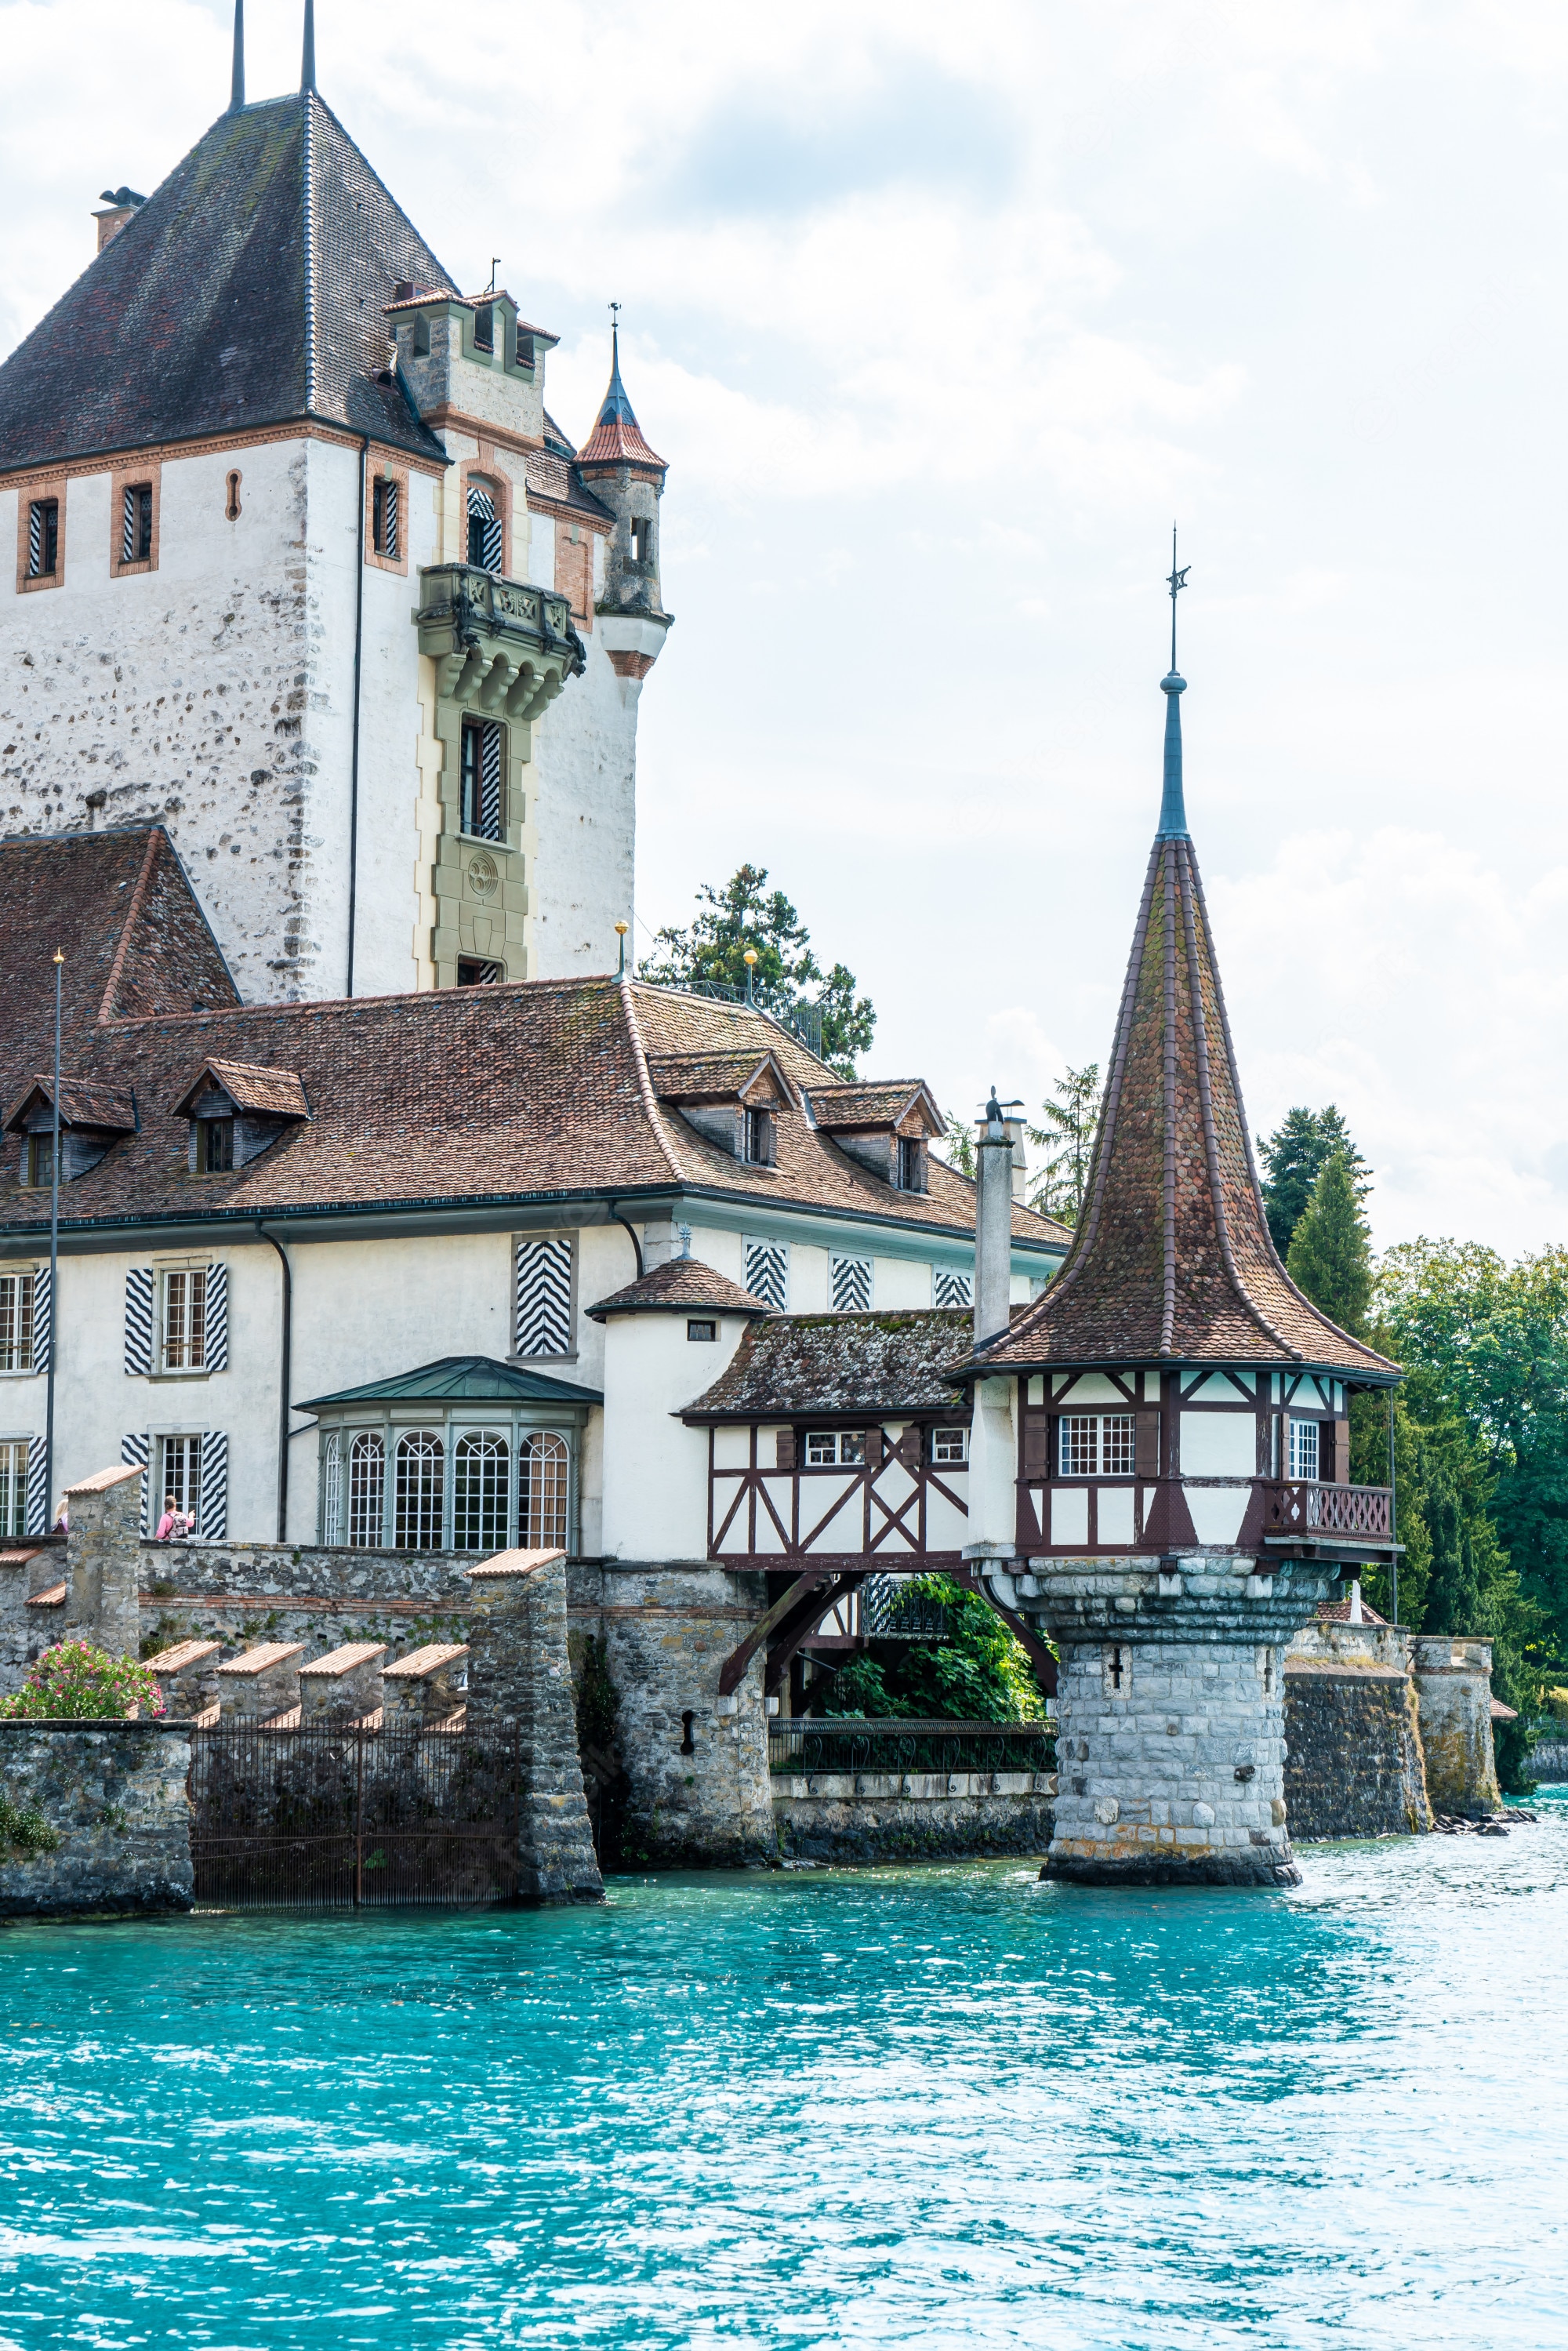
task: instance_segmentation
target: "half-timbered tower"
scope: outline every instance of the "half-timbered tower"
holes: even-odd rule
[[[1398,1368],[1326,1320],[1293,1284],[1274,1250],[1261,1205],[1207,912],[1184,808],[1179,699],[1186,684],[1167,674],[1165,798],[1139,908],[1083,1217],[1062,1270],[1038,1303],[970,1360],[976,1399],[969,1552],[996,1596],[1047,1629],[1059,1648],[1060,1797],[1049,1867],[1052,1875],[1097,1881],[1291,1881],[1283,1790],[1281,1652],[1346,1566],[1392,1549],[1390,1494],[1349,1485],[1349,1397],[1396,1382]]]
[[[615,351],[609,393],[580,459],[546,407],[550,335],[503,285],[465,292],[318,92],[310,42],[298,92],[246,103],[238,47],[232,103],[147,199],[122,188],[98,215],[99,250],[80,277],[0,367],[0,533],[15,549],[14,582],[0,594],[0,722],[5,831],[38,835],[160,822],[193,873],[228,966],[247,1001],[375,994],[604,971],[632,906],[638,697],[670,626],[660,589],[657,522],[666,468],[637,428]],[[487,225],[472,235],[487,254],[506,235]]]

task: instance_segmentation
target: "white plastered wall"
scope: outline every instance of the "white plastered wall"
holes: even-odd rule
[[[608,1468],[603,1503],[603,1550],[607,1556],[646,1561],[703,1560],[706,1552],[708,1438],[706,1428],[686,1427],[676,1416],[716,1380],[731,1361],[747,1326],[743,1316],[720,1316],[717,1343],[689,1340],[686,1314],[662,1312],[613,1317],[607,1326],[604,1379],[604,1448]]]

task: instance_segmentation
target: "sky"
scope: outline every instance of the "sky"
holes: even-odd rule
[[[321,90],[458,280],[500,279],[551,332],[547,401],[570,434],[585,438],[607,376],[607,302],[622,302],[623,374],[646,435],[671,464],[661,526],[664,601],[677,621],[641,699],[637,938],[690,916],[695,888],[752,861],[796,902],[824,959],[849,963],[879,1012],[871,1071],[925,1077],[944,1108],[968,1116],[991,1085],[1035,1103],[1067,1066],[1105,1059],[1158,800],[1171,521],[1192,574],[1181,613],[1187,791],[1252,1126],[1267,1134],[1291,1105],[1338,1103],[1376,1178],[1368,1207],[1378,1245],[1446,1233],[1514,1253],[1568,1239],[1563,695],[1563,247],[1568,13],[1542,0],[798,0],[786,11],[674,0],[441,12],[401,0],[317,0]],[[0,0],[1,350],[12,348],[87,262],[100,187],[152,188],[227,101],[229,0]],[[249,0],[249,94],[298,82],[299,0]]]

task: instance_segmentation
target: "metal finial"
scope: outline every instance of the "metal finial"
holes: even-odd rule
[[[300,88],[302,92],[314,92],[317,87],[315,39],[314,0],[305,0],[301,78]]]
[[[241,110],[246,104],[245,79],[244,0],[235,0],[230,111]]]
[[[1166,580],[1172,604],[1171,666],[1168,674],[1160,685],[1167,699],[1164,758],[1163,796],[1157,838],[1186,838],[1188,833],[1185,807],[1179,699],[1186,685],[1176,668],[1176,598],[1186,583],[1189,567],[1176,567],[1176,526],[1173,523],[1173,568]]]
[[[497,274],[498,267],[499,256],[492,256],[492,266],[487,291],[492,297],[497,292]]]
[[[1167,579],[1172,606],[1170,669],[1173,675],[1176,670],[1176,597],[1186,583],[1190,565],[1180,569],[1176,569],[1176,526],[1173,521],[1172,546],[1173,569]]]

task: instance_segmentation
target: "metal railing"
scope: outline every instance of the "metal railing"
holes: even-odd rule
[[[754,1006],[773,1018],[820,1060],[822,1048],[822,1008],[820,1004],[802,1002],[781,1008],[758,996],[753,996]],[[711,980],[694,978],[656,982],[677,992],[739,1004],[747,1000],[744,989],[732,984]]]
[[[1008,1723],[847,1718],[776,1721],[769,1725],[769,1768],[771,1772],[801,1775],[852,1772],[929,1773],[977,1771],[1049,1771],[1053,1768],[1054,1728],[1046,1722]]]
[[[1294,1481],[1265,1484],[1265,1532],[1279,1534],[1300,1534],[1306,1537],[1364,1538],[1389,1542],[1392,1539],[1392,1495],[1389,1489],[1317,1482]]]
[[[860,1589],[861,1633],[867,1638],[940,1643],[951,1636],[952,1614],[942,1602],[915,1588],[915,1579],[886,1574],[867,1576]]]

